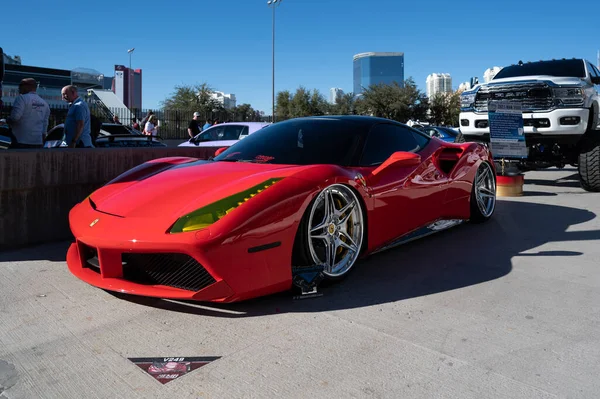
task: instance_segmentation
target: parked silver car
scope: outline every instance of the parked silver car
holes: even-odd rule
[[[194,137],[178,145],[181,147],[228,147],[251,134],[265,127],[270,125],[270,123],[262,122],[230,122],[214,125],[204,130]]]

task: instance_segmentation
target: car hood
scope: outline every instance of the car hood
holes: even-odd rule
[[[176,165],[156,174],[131,181],[119,181],[106,185],[92,194],[90,198],[97,211],[123,217],[166,217],[170,219],[179,217],[230,195],[238,193],[272,178],[285,178],[311,166],[280,165],[245,163],[199,161],[186,164]]]
[[[535,75],[533,76],[523,76],[507,78],[495,79],[492,80],[486,85],[491,86],[498,84],[512,83],[519,82],[537,82],[541,83],[545,81],[549,81],[555,84],[560,85],[581,85],[582,79],[574,77],[560,77],[545,75]]]

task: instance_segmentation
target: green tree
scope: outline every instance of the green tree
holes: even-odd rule
[[[407,121],[408,119],[419,120],[426,120],[427,114],[429,107],[429,102],[426,94],[418,89],[412,77],[408,78],[410,79],[405,80],[405,84],[403,90],[405,100],[408,105],[408,111],[406,115],[401,115],[399,121]]]
[[[245,103],[240,105],[235,108],[234,113],[236,115],[236,119],[240,121],[250,121],[254,120],[255,116],[255,111],[250,104]]]
[[[430,102],[430,114],[429,119],[431,123],[435,125],[439,125],[443,124],[446,116],[447,108],[446,93],[437,93],[431,97]]]
[[[345,94],[337,98],[335,104],[331,108],[331,113],[335,115],[350,115],[354,113],[355,103],[354,93],[345,93]]]
[[[292,96],[289,91],[285,90],[277,93],[277,101],[275,106],[276,112],[276,121],[281,121],[289,119],[291,116],[291,112],[290,105]]]
[[[428,100],[424,93],[417,89],[414,79],[410,78],[404,81],[404,87],[394,81],[391,85],[381,83],[381,84],[372,85],[364,91],[356,102],[355,107],[358,113],[365,115],[369,115],[405,122],[410,119],[425,119],[427,114],[428,107]]]
[[[222,104],[210,96],[214,91],[206,82],[199,85],[184,85],[176,86],[174,91],[171,96],[163,101],[162,105],[165,109],[172,110],[197,111],[206,114],[223,110]]]
[[[310,116],[312,113],[311,98],[311,94],[307,89],[302,86],[300,86],[293,95],[291,99],[290,104],[291,117],[293,118],[306,116]]]
[[[324,115],[329,113],[329,105],[325,97],[317,90],[313,89],[309,104],[310,114],[305,116],[311,116]]]
[[[460,92],[456,91],[457,92],[445,93],[438,93],[431,98],[430,109],[430,122],[437,125],[446,125],[457,126],[459,122],[460,106]]]
[[[448,103],[446,119],[447,120],[446,124],[453,126],[459,126],[460,106],[460,91],[455,91],[450,95],[448,99]]]

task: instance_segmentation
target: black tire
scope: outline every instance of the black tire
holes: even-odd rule
[[[580,152],[578,158],[578,172],[580,184],[583,189],[590,192],[600,192],[600,131],[593,131],[585,134],[582,140]]]
[[[475,223],[482,223],[488,221],[492,216],[495,210],[496,200],[496,176],[490,164],[486,162],[482,162],[479,167],[473,182],[470,203],[470,222]],[[488,173],[488,183],[486,186],[490,192],[493,192],[493,198],[490,209],[483,210],[479,204],[477,198],[477,181],[479,176],[484,173]]]
[[[462,143],[466,142],[466,141],[462,133],[463,132],[459,132],[457,136],[455,138],[454,142],[457,143]]]

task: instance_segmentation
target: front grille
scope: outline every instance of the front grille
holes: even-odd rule
[[[204,267],[193,258],[185,254],[171,253],[127,253],[122,255],[123,269],[123,278],[129,281],[146,285],[161,285],[193,291],[198,291],[214,283],[215,279],[208,273]]]
[[[87,268],[97,273],[100,273],[100,266],[98,256],[98,252],[96,248],[87,245],[80,242],[80,252],[82,260],[82,264],[83,268]]]
[[[554,105],[554,101],[551,89],[546,84],[540,83],[533,83],[529,84],[511,84],[491,86],[483,86],[477,93],[474,107],[477,112],[488,112],[488,100],[498,100],[517,101],[521,102],[523,111],[539,111],[552,109]]]

